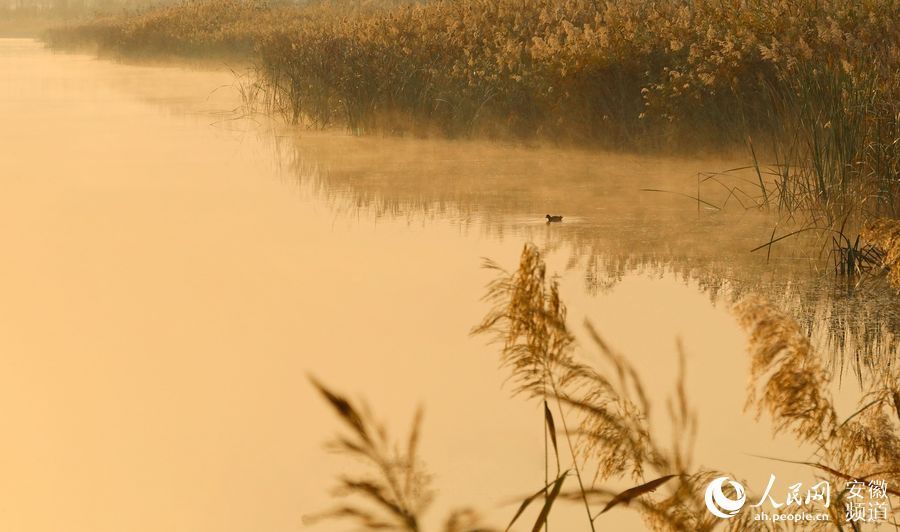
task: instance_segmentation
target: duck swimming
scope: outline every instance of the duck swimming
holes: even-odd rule
[[[563,218],[563,216],[559,215],[552,215],[548,214],[546,215],[547,223],[556,222],[562,222]]]

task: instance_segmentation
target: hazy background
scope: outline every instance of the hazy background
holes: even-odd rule
[[[675,187],[722,160],[643,158],[541,148],[418,140],[387,141],[312,134],[286,139],[257,124],[227,120],[235,103],[231,73],[120,65],[81,55],[53,54],[31,40],[0,40],[0,177],[0,245],[5,257],[0,264],[0,413],[4,435],[0,444],[0,529],[8,531],[282,531],[303,529],[304,516],[326,509],[335,476],[355,467],[321,448],[339,426],[306,381],[309,374],[368,403],[401,439],[419,402],[426,408],[422,451],[439,491],[432,524],[451,507],[472,505],[503,526],[520,498],[543,483],[542,417],[537,405],[509,395],[495,349],[467,333],[488,309],[479,300],[491,275],[478,267],[483,256],[514,268],[524,241],[533,241],[547,250],[551,271],[559,272],[574,331],[587,318],[640,369],[657,406],[655,426],[667,427],[663,402],[675,385],[676,339],[682,339],[688,358],[688,390],[701,422],[697,462],[731,471],[760,491],[773,471],[787,484],[813,480],[809,471],[751,458],[747,453],[804,459],[794,442],[770,440],[767,421],[757,423],[742,411],[748,364],[745,339],[724,304],[715,304],[694,280],[663,270],[625,271],[606,290],[585,290],[586,264],[575,261],[579,230],[632,230],[634,246],[654,241],[656,228],[644,224],[656,215],[694,235],[696,247],[727,247],[731,234],[699,232],[695,205],[644,194],[613,195],[613,191],[665,184]],[[539,200],[583,195],[577,186],[560,180],[551,195],[505,182],[501,169],[517,168],[524,159],[532,170],[596,178],[597,204]],[[387,172],[406,184],[418,180],[448,184],[418,201],[390,201],[378,184]],[[636,514],[620,507],[597,522],[604,529],[641,530]],[[582,530],[580,507],[555,515],[557,530]],[[477,194],[463,176],[480,168],[482,176],[505,185]],[[542,224],[546,209],[571,217],[561,226]],[[345,523],[324,523],[314,530],[347,530]],[[335,148],[348,154],[344,163],[328,154]],[[582,356],[599,361],[586,342]]]

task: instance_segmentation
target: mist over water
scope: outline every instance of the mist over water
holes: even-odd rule
[[[543,485],[542,417],[537,405],[512,397],[494,347],[468,335],[487,309],[480,299],[491,274],[478,267],[485,256],[512,270],[523,245],[531,240],[546,252],[550,271],[559,273],[573,331],[586,319],[639,368],[657,407],[653,427],[668,427],[663,403],[676,382],[678,339],[686,351],[688,393],[700,420],[696,462],[731,472],[761,490],[773,472],[787,483],[813,480],[810,470],[761,460],[749,454],[802,459],[812,452],[787,439],[771,439],[769,423],[743,411],[749,363],[745,338],[727,309],[733,297],[758,290],[806,320],[822,353],[848,372],[859,368],[832,348],[842,341],[870,346],[881,358],[896,355],[897,305],[891,298],[849,299],[853,313],[846,313],[845,289],[822,281],[821,263],[804,249],[777,248],[770,260],[749,250],[766,241],[774,219],[736,207],[717,213],[682,196],[640,190],[659,189],[696,194],[698,173],[744,166],[739,157],[703,158],[622,155],[543,147],[414,139],[357,138],[339,134],[288,131],[230,118],[237,103],[231,73],[116,64],[79,55],[53,54],[31,40],[0,40],[0,247],[5,255],[0,265],[0,402],[5,436],[0,444],[0,529],[20,531],[272,531],[305,529],[304,518],[331,507],[328,489],[348,464],[321,447],[339,426],[306,381],[309,374],[368,403],[401,438],[419,402],[426,410],[421,453],[440,490],[429,524],[435,524],[454,506],[475,506],[497,525],[505,525],[520,498]],[[641,530],[636,514],[621,509],[602,516],[603,529]],[[576,506],[553,517],[557,530],[583,530],[583,515]],[[721,205],[727,193],[706,185],[701,196]],[[341,523],[323,522],[309,530],[343,530]],[[564,215],[563,224],[544,224],[547,213]],[[836,393],[859,395],[851,381]],[[597,358],[586,341],[582,357]]]

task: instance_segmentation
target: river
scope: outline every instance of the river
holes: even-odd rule
[[[433,475],[438,496],[427,523],[433,530],[451,507],[473,506],[496,526],[505,526],[520,499],[544,483],[541,405],[512,395],[495,346],[468,333],[488,310],[481,298],[493,274],[480,267],[483,257],[513,269],[525,242],[538,244],[556,274],[585,360],[600,361],[581,327],[587,319],[641,371],[661,427],[669,421],[663,402],[674,390],[679,339],[687,356],[687,392],[699,418],[696,463],[730,471],[761,490],[773,471],[783,480],[812,482],[812,471],[755,458],[751,454],[804,459],[790,438],[772,438],[769,422],[743,410],[749,366],[745,336],[731,315],[728,292],[762,291],[781,301],[818,308],[808,295],[842,293],[813,275],[814,260],[786,245],[771,259],[748,250],[769,239],[773,217],[736,207],[722,212],[677,195],[641,189],[696,192],[698,173],[743,166],[741,156],[672,157],[624,155],[549,146],[382,137],[288,130],[238,115],[234,78],[227,69],[125,65],[78,54],[54,54],[34,40],[0,39],[0,286],[0,420],[0,529],[12,532],[229,531],[348,530],[347,524],[325,522],[312,526],[308,517],[332,506],[329,490],[354,464],[322,447],[341,426],[307,381],[310,374],[355,399],[363,399],[401,441],[418,404],[425,409],[421,456]],[[895,352],[896,301],[873,301],[858,326],[871,331],[880,357]],[[635,512],[619,507],[596,521],[602,530],[643,530]],[[583,509],[574,504],[553,516],[554,530],[584,530]],[[834,333],[817,331],[823,354],[834,353]],[[704,184],[704,198],[721,205],[724,191]],[[839,393],[859,395],[855,380],[846,380]],[[546,213],[565,215],[561,225],[542,222]],[[843,370],[845,356],[828,356],[829,364]],[[634,484],[627,479],[608,483],[624,489]]]

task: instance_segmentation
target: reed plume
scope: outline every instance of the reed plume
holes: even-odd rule
[[[810,342],[803,334],[796,321],[761,298],[751,297],[738,304],[735,311],[741,323],[750,334],[749,348],[752,361],[748,406],[755,405],[758,412],[767,411],[773,419],[776,433],[791,433],[801,442],[816,445],[816,461],[797,462],[824,472],[832,483],[880,479],[895,487],[900,480],[900,370],[890,365],[867,385],[867,391],[859,398],[856,411],[841,420],[829,390],[831,380]],[[888,492],[895,497],[900,495],[896,490],[888,488]]]
[[[679,369],[673,393],[665,404],[672,423],[671,442],[661,442],[650,427],[651,400],[637,370],[626,357],[614,351],[593,326],[585,324],[602,362],[587,365],[576,357],[574,337],[567,328],[565,309],[556,279],[549,278],[540,252],[533,245],[524,246],[517,271],[507,272],[491,261],[485,265],[499,273],[486,294],[492,308],[473,332],[490,333],[501,346],[501,361],[509,370],[517,392],[543,400],[545,425],[557,463],[556,473],[536,492],[523,500],[507,528],[515,524],[528,506],[543,498],[543,505],[531,529],[538,532],[547,525],[556,500],[576,502],[585,506],[590,527],[602,526],[605,512],[627,506],[640,513],[649,530],[681,532],[710,531],[720,526],[728,530],[791,530],[792,523],[755,521],[753,513],[746,510],[725,521],[709,513],[700,495],[715,477],[731,476],[719,469],[692,463],[697,420],[688,400],[684,355],[679,345]],[[805,460],[773,459],[808,466],[834,485],[850,481],[886,480],[892,504],[900,500],[896,486],[900,479],[900,369],[890,366],[870,380],[853,413],[841,416],[830,392],[831,378],[798,322],[759,297],[747,297],[733,309],[741,325],[748,331],[751,369],[747,406],[772,417],[775,432],[792,435],[798,442],[815,445],[814,458]],[[337,439],[333,447],[368,462],[372,475],[342,479],[342,493],[354,495],[374,505],[375,511],[354,503],[343,505],[322,516],[353,519],[367,529],[420,531],[421,515],[432,500],[429,478],[416,457],[420,418],[418,414],[404,452],[389,442],[385,431],[374,423],[369,412],[313,380],[315,386],[351,432]],[[472,509],[454,511],[445,522],[445,532],[487,532]],[[808,523],[811,530],[839,529],[849,504],[845,490],[837,490],[828,509],[832,521]],[[557,434],[564,436],[571,452],[572,468],[563,470],[557,446]],[[621,492],[600,485],[601,481],[628,476],[637,484]],[[579,481],[577,490],[563,490],[571,470]]]
[[[538,518],[546,522],[552,504],[551,485],[557,493],[565,478],[561,471],[555,421],[547,399],[557,398],[556,407],[573,463],[573,467],[591,529],[594,529],[591,509],[586,496],[584,484],[562,406],[559,385],[576,365],[570,351],[574,339],[566,326],[566,306],[560,301],[558,281],[547,278],[546,266],[538,249],[527,243],[523,248],[518,269],[512,273],[507,272],[494,262],[486,259],[484,267],[497,273],[497,277],[489,284],[485,300],[492,304],[492,308],[479,325],[473,329],[472,334],[492,334],[501,345],[501,362],[510,369],[517,392],[542,399],[544,408],[545,440],[545,498],[548,502]],[[548,439],[552,440],[558,479],[550,484]]]
[[[539,251],[532,246],[524,247],[519,269],[510,275],[489,262],[488,267],[501,272],[488,289],[488,300],[495,304],[476,332],[492,331],[503,345],[501,361],[511,370],[519,391],[553,399],[560,407],[560,415],[577,423],[570,433],[577,438],[577,454],[572,460],[584,470],[594,467],[594,480],[581,484],[578,491],[563,492],[564,499],[604,504],[603,510],[590,516],[592,523],[613,507],[631,504],[652,530],[710,530],[724,524],[730,530],[790,530],[790,524],[754,522],[751,512],[743,512],[724,523],[710,514],[698,496],[713,478],[723,475],[722,470],[693,465],[692,456],[697,420],[688,403],[683,354],[679,348],[681,365],[674,393],[666,405],[673,424],[672,441],[665,445],[655,439],[649,425],[651,405],[637,369],[623,356],[615,352],[589,323],[585,325],[601,357],[601,364],[584,364],[573,355],[575,345],[565,323],[565,307],[560,301],[557,282],[547,280],[546,267]],[[831,377],[798,323],[762,299],[749,297],[734,308],[740,322],[750,332],[751,381],[746,405],[772,417],[776,432],[792,434],[798,441],[816,445],[816,460],[799,462],[826,476],[832,483],[879,478],[895,484],[900,478],[900,370],[883,371],[859,400],[857,411],[841,420],[829,391]],[[641,483],[620,493],[596,485],[600,481],[627,475]],[[812,528],[827,529],[842,521],[846,501],[838,492],[831,523],[815,523]],[[664,489],[667,493],[658,495],[653,492]]]
[[[604,362],[599,366],[583,363],[574,356],[574,338],[567,328],[565,306],[560,300],[558,282],[548,277],[542,255],[536,247],[527,244],[521,253],[519,268],[510,274],[489,260],[484,266],[497,272],[497,277],[489,284],[486,299],[493,306],[474,333],[490,333],[501,346],[501,361],[510,371],[518,393],[524,393],[556,404],[563,431],[571,450],[573,467],[579,481],[578,490],[562,492],[562,499],[580,502],[586,507],[590,526],[602,525],[602,514],[617,506],[633,506],[653,529],[679,531],[709,530],[717,524],[696,496],[705,483],[719,474],[713,470],[693,469],[691,456],[696,430],[696,418],[688,403],[682,353],[680,370],[675,393],[667,405],[673,424],[672,441],[665,446],[652,437],[648,422],[651,405],[637,370],[625,357],[615,352],[588,322],[586,327]],[[597,486],[597,482],[625,475],[641,483],[620,493]],[[550,499],[546,488],[525,500],[514,518],[513,523],[529,503],[542,493]],[[731,527],[745,522],[746,516],[730,521]],[[590,469],[595,473],[590,481],[581,473]],[[561,485],[564,475],[546,485]],[[667,495],[654,495],[655,490],[670,490]],[[602,510],[593,512],[594,503],[604,505]],[[572,419],[576,425],[569,429],[567,419]]]
[[[473,334],[492,333],[495,341],[501,344],[501,359],[503,364],[508,367],[516,384],[516,392],[531,396],[544,398],[559,379],[562,372],[574,363],[569,350],[574,340],[566,325],[566,309],[559,296],[559,288],[556,280],[547,278],[546,267],[537,248],[526,244],[521,254],[518,269],[511,274],[492,261],[486,260],[483,266],[487,269],[497,272],[497,277],[489,284],[485,300],[493,306],[480,324],[473,329]]]
[[[696,497],[712,479],[728,473],[692,464],[697,425],[697,418],[688,401],[683,351],[678,344],[679,368],[674,391],[665,404],[671,423],[671,440],[665,443],[654,436],[649,421],[652,406],[637,369],[622,355],[614,351],[590,323],[585,324],[603,363],[594,365],[576,364],[570,367],[563,386],[561,400],[578,415],[579,451],[585,462],[595,466],[595,476],[587,493],[590,500],[606,501],[603,510],[592,517],[600,524],[603,513],[620,504],[630,506],[640,513],[649,529],[661,531],[710,531],[723,523],[708,512],[700,497]],[[641,484],[620,493],[597,485],[599,481],[627,476]],[[744,530],[752,517],[742,513],[725,524],[729,530]],[[667,489],[667,494],[656,494],[657,489]]]
[[[312,384],[330,405],[349,431],[349,435],[340,435],[329,446],[334,450],[359,459],[368,465],[371,470],[368,475],[357,477],[342,476],[337,493],[342,496],[354,495],[367,502],[368,506],[350,502],[315,517],[313,520],[327,518],[351,518],[366,528],[420,532],[421,515],[431,503],[433,494],[430,484],[430,478],[417,458],[417,451],[422,415],[421,409],[417,412],[404,450],[390,441],[386,431],[374,421],[368,409],[355,405],[349,400],[324,386],[315,379],[311,379]]]
[[[353,521],[364,530],[386,530],[402,532],[421,532],[423,515],[432,502],[434,493],[431,484],[431,477],[418,457],[418,449],[421,431],[422,409],[417,410],[404,449],[399,442],[391,442],[385,428],[377,423],[366,406],[356,404],[311,377],[311,383],[350,432],[338,436],[330,443],[329,448],[361,461],[369,470],[365,476],[342,476],[336,494],[340,498],[355,496],[354,500],[327,511],[304,519],[309,525],[324,519],[344,519]],[[498,532],[494,529],[483,525],[477,512],[469,508],[451,510],[442,527],[443,532]]]

